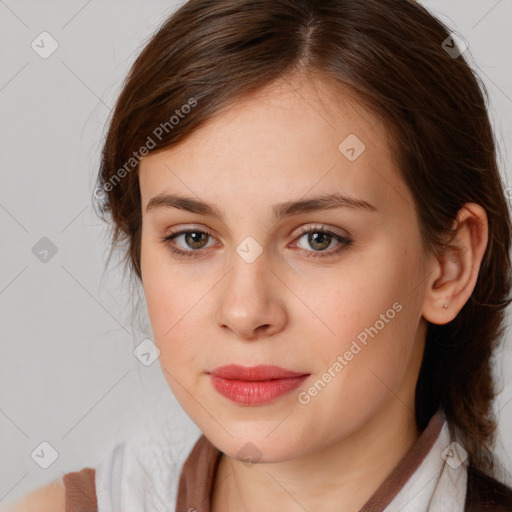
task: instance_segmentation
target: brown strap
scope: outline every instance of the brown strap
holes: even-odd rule
[[[179,481],[176,505],[176,512],[210,512],[213,487],[215,476],[222,452],[215,447],[203,434],[197,441],[183,466]]]
[[[497,512],[512,512],[512,489],[493,478],[487,475],[470,464],[468,467],[468,473],[467,492],[464,512],[484,512],[488,511]]]
[[[95,484],[95,469],[87,467],[77,472],[66,473],[63,477],[63,481],[65,488],[65,512],[98,512]]]
[[[381,512],[388,506],[405,485],[410,478],[419,467],[434,445],[440,434],[445,421],[439,410],[435,415],[434,414],[416,442],[403,457],[374,493],[363,506],[359,512]]]

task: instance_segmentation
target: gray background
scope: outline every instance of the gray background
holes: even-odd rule
[[[108,243],[107,232],[90,205],[105,124],[126,73],[143,44],[179,3],[169,1],[85,0],[49,1],[0,0],[0,138],[1,150],[0,228],[1,232],[0,305],[3,356],[0,360],[0,504],[11,502],[28,491],[68,472],[95,465],[118,443],[130,435],[166,421],[167,427],[183,433],[184,446],[190,446],[200,433],[176,403],[162,375],[157,361],[147,368],[134,357],[133,348],[150,335],[139,330],[129,314],[132,302],[125,280],[113,264],[104,272]],[[508,187],[510,158],[506,151],[512,140],[512,72],[510,52],[512,45],[512,0],[431,0],[422,2],[468,41],[470,54],[491,95],[491,114],[502,153],[501,166]],[[500,416],[498,454],[508,470],[512,472],[512,345],[508,332],[506,344],[498,354],[496,372],[502,390],[496,404]],[[48,59],[42,59],[30,45],[44,30],[51,34],[60,46]],[[43,263],[31,250],[45,236],[58,250]],[[40,467],[52,451],[44,449],[45,457],[30,456],[46,440],[59,456],[46,470]]]

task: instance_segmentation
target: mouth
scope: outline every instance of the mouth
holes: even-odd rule
[[[243,405],[259,405],[273,402],[297,388],[305,381],[310,374],[302,372],[296,372],[276,366],[264,365],[249,367],[237,365],[228,365],[216,368],[208,372],[213,386],[216,391],[233,402]]]

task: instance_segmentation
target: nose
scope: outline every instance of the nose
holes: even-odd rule
[[[235,255],[232,269],[225,278],[223,286],[218,291],[219,296],[216,314],[217,324],[225,330],[229,330],[236,337],[247,340],[254,340],[274,335],[281,331],[285,328],[288,317],[285,304],[284,296],[286,288],[276,276],[273,270],[267,265],[267,261],[262,255],[250,264]]]

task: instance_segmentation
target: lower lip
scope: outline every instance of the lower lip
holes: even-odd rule
[[[222,378],[211,374],[210,375],[214,388],[222,395],[236,403],[246,405],[258,405],[268,403],[273,401],[280,397],[289,393],[301,385],[308,376],[306,375],[295,377],[261,381],[246,381]]]

